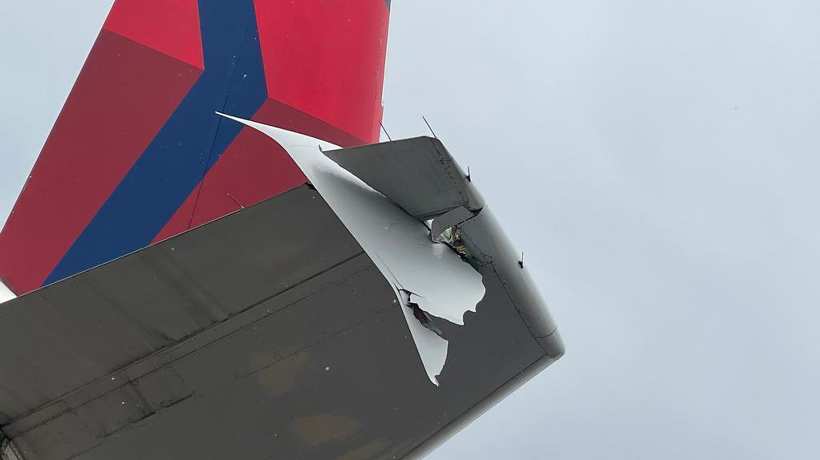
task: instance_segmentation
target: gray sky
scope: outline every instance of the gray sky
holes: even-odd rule
[[[400,0],[393,3],[384,121],[394,138],[421,134],[423,112],[461,163],[470,166],[476,182],[525,255],[556,316],[568,346],[567,356],[434,453],[431,459],[817,459],[820,404],[820,344],[815,323],[820,319],[818,183],[820,130],[820,5],[817,1],[703,0],[584,0],[566,1]],[[0,102],[0,216],[7,215],[95,37],[112,0],[42,0],[4,5],[0,17]]]

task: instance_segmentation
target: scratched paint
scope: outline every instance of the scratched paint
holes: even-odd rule
[[[321,151],[336,150],[338,146],[307,136],[251,121],[225,115],[229,118],[258,130],[278,142],[289,154],[369,256],[385,278],[389,281],[409,327],[423,365],[431,382],[438,386],[437,377],[442,371],[446,361],[448,344],[446,340],[421,324],[407,306],[410,299],[429,314],[463,326],[465,312],[474,311],[486,293],[482,276],[446,245],[431,242],[428,227],[400,209],[397,205],[325,156]]]

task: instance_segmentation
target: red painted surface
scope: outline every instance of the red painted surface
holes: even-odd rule
[[[136,42],[201,69],[205,68],[204,63],[199,17],[198,0],[116,0],[104,26],[105,30],[115,32]]]
[[[329,2],[320,0],[286,1],[256,0],[255,5],[265,68],[269,99],[253,118],[257,121],[322,139],[346,147],[378,142],[382,110],[381,103],[389,12],[383,0],[370,0],[351,2]],[[238,210],[275,196],[302,184],[307,180],[284,151],[267,137],[245,128],[239,138],[222,156],[157,237],[153,241],[160,241]]]
[[[307,180],[286,152],[275,142],[268,137],[249,128],[244,128],[239,137],[210,170],[201,184],[187,199],[153,242],[158,242],[241,209],[258,203],[304,184]],[[355,138],[344,132],[310,116],[275,101],[268,100],[252,119],[256,121],[319,138],[344,147],[363,144],[366,140]]]
[[[104,30],[97,41],[40,155],[19,199],[0,236],[0,275],[15,292],[24,293],[38,288],[132,166],[199,76],[200,70]]]
[[[203,55],[197,0],[117,0],[75,86],[0,237],[0,276],[18,295],[39,287],[103,205],[203,72]],[[254,0],[269,98],[253,119],[309,135],[346,147],[378,141],[389,11],[384,0]],[[233,143],[156,238],[163,239],[277,195],[305,183],[305,178],[283,150],[267,137],[247,129]]]
[[[314,137],[344,147],[351,147],[371,143],[371,139],[367,137],[357,137],[349,134],[341,129],[291,107],[274,100],[268,99],[253,120],[263,123]]]
[[[304,184],[307,180],[301,171],[282,148],[268,137],[253,130],[245,128],[234,142],[211,169],[202,182],[192,193],[156,238],[155,242],[163,240],[241,209],[258,203]]]
[[[255,0],[269,97],[321,120],[353,137],[370,143],[378,140],[379,126],[389,12],[385,0],[328,1],[323,0],[275,1]]]

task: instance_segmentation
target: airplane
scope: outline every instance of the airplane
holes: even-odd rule
[[[527,265],[477,188],[441,140],[432,135],[379,143],[390,1],[262,0],[116,0],[79,76],[0,235],[0,460],[192,459],[401,459],[422,457],[503,398],[564,355],[563,341]]]

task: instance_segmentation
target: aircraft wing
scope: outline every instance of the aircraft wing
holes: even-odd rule
[[[7,457],[31,460],[72,459],[199,459],[203,458],[386,459],[417,457],[562,355],[563,346],[539,293],[486,205],[438,139],[420,138],[323,153],[382,190],[379,194],[421,224],[460,207],[469,210],[467,219],[446,223],[445,242],[426,241],[458,255],[465,268],[478,273],[486,292],[461,326],[432,315],[407,318],[414,306],[396,302],[395,292],[383,271],[339,216],[315,185],[308,184],[193,230],[6,303],[0,308],[0,429],[9,442]],[[436,386],[428,377],[419,344],[411,329],[420,325],[448,342],[447,357]],[[360,164],[379,164],[377,168],[361,170]]]

